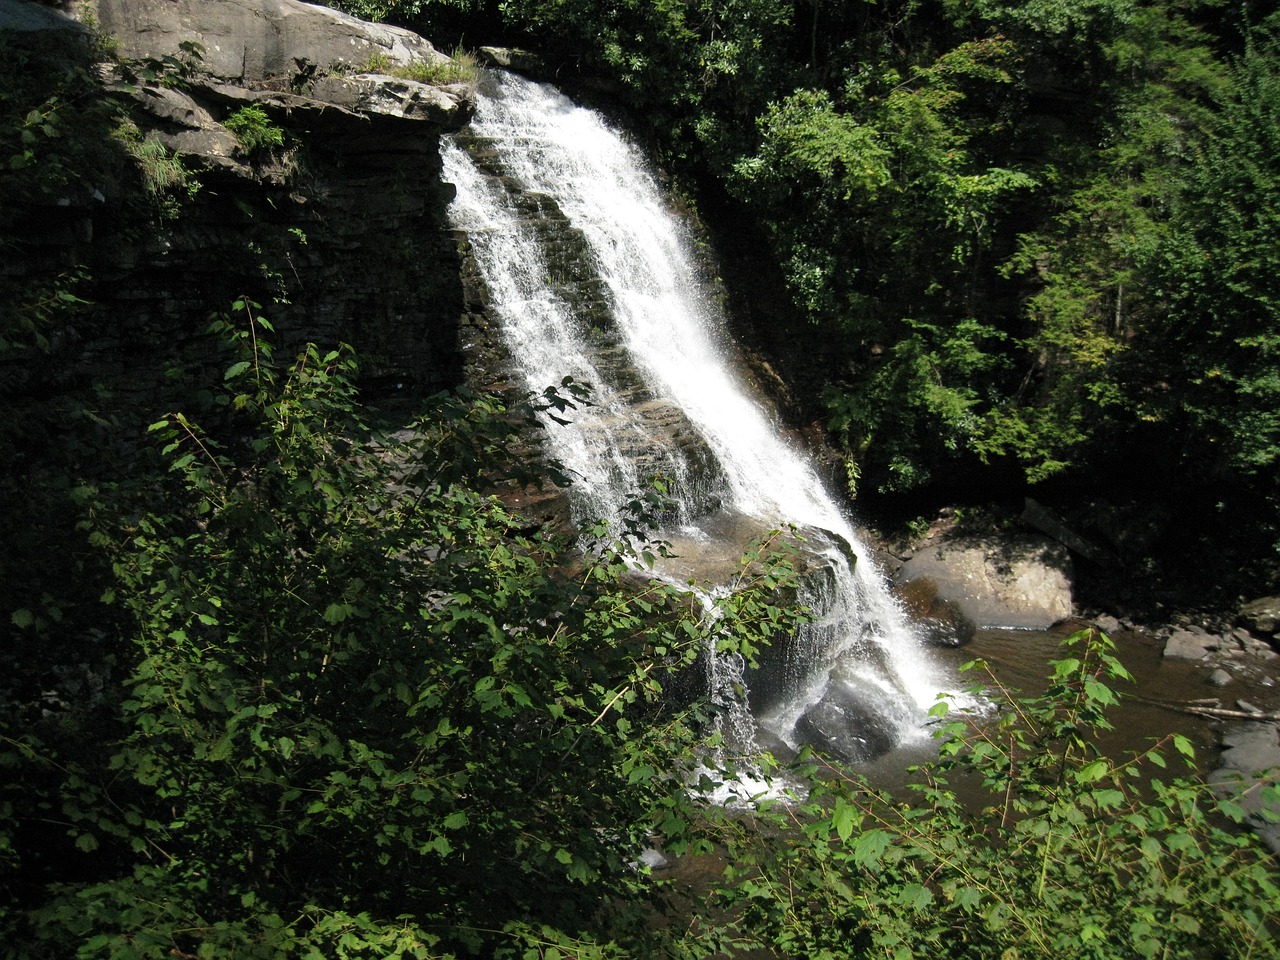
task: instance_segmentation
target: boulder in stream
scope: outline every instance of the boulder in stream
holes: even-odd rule
[[[1211,654],[1221,649],[1225,644],[1223,638],[1212,634],[1200,627],[1193,625],[1175,629],[1166,642],[1163,657],[1193,660],[1199,661],[1207,659]]]
[[[941,540],[919,550],[903,566],[895,579],[902,589],[918,580],[927,580],[931,587],[911,587],[917,591],[932,589],[938,599],[954,603],[961,614],[979,628],[1046,629],[1073,616],[1072,578],[1073,567],[1069,552],[1062,545],[1044,537],[1025,535],[1009,537],[971,537]]]
[[[796,732],[802,741],[837,760],[854,763],[874,759],[895,747],[898,737],[880,696],[869,684],[859,684],[852,678],[835,675],[831,678],[821,699],[805,711],[796,723]]]

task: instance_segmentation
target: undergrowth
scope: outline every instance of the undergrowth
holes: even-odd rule
[[[1130,680],[1106,635],[1086,630],[1066,640],[1063,658],[1053,662],[1050,687],[1043,695],[1022,698],[1004,687],[982,661],[968,665],[995,688],[985,694],[1000,705],[998,718],[948,720],[945,700],[933,710],[943,721],[939,759],[919,767],[907,798],[872,790],[862,778],[808,756],[798,770],[812,790],[766,813],[784,841],[745,830],[732,850],[720,898],[735,915],[743,947],[770,945],[782,955],[811,958],[873,957],[1026,960],[1033,958],[1280,958],[1277,930],[1279,896],[1274,859],[1243,825],[1247,814],[1237,799],[1216,795],[1198,776],[1167,777],[1169,763],[1192,765],[1195,751],[1185,737],[1172,734],[1121,760],[1102,755],[1095,734],[1110,727],[1106,711],[1118,701],[1111,683]],[[982,800],[961,802],[956,783],[980,784]],[[1257,786],[1265,803],[1280,803],[1275,777]]]

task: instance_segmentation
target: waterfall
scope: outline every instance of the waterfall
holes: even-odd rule
[[[848,760],[865,759],[921,729],[924,713],[942,686],[858,536],[805,454],[787,441],[771,410],[736,376],[720,310],[699,279],[687,230],[635,148],[594,111],[577,106],[552,87],[495,72],[485,78],[473,123],[444,145],[445,178],[458,188],[450,213],[455,228],[464,233],[487,292],[490,311],[526,386],[537,392],[567,376],[592,385],[594,406],[574,412],[574,423],[548,431],[555,456],[576,476],[574,509],[577,517],[618,519],[624,504],[654,476],[663,476],[677,503],[663,533],[680,557],[669,576],[711,581],[739,557],[748,537],[785,524],[796,524],[819,559],[822,574],[808,578],[806,601],[816,616],[767,668],[740,678],[731,665],[721,665],[739,691],[746,685],[758,731],[793,748],[803,741],[815,742]]]

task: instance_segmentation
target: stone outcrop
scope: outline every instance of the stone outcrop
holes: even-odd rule
[[[183,56],[183,43],[194,42],[203,46],[201,70],[216,79],[246,87],[297,77],[310,67],[322,74],[344,69],[358,73],[377,60],[391,66],[406,66],[417,61],[449,60],[422,37],[398,27],[369,23],[327,7],[293,0],[89,0],[101,30],[115,37],[121,57],[143,59]]]
[[[132,134],[100,138],[109,156],[93,189],[33,203],[21,218],[31,229],[9,271],[22,276],[24,255],[45,271],[50,258],[86,268],[94,336],[65,346],[83,354],[63,366],[73,378],[89,375],[145,397],[149,379],[177,358],[213,358],[206,330],[209,316],[244,296],[261,304],[277,329],[277,351],[285,357],[306,341],[356,346],[365,386],[381,393],[429,392],[466,379],[457,325],[464,308],[457,247],[447,228],[445,210],[453,193],[440,174],[439,139],[468,120],[474,97],[466,84],[433,84],[364,70],[441,65],[450,59],[410,31],[370,23],[298,0],[77,0],[64,6],[112,36],[117,54],[134,72],[108,71],[104,82],[135,102]],[[145,211],[129,143],[159,144],[163,162],[177,169],[177,186],[155,192],[161,213]],[[66,14],[21,0],[0,0],[0,24],[40,30],[78,26]],[[248,149],[226,124],[237,110],[259,106],[282,139],[278,147]],[[186,63],[161,82],[146,82],[149,68]],[[188,42],[201,45],[193,59]]]
[[[931,593],[933,600],[953,603],[961,616],[979,628],[1046,629],[1073,616],[1071,557],[1064,546],[1042,537],[1024,536],[943,539],[924,546],[904,563],[894,580],[900,585],[926,580],[930,586],[917,585],[912,590]]]

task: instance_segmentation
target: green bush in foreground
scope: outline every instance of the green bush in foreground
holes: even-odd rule
[[[661,893],[638,859],[651,842],[677,853],[703,849],[693,830],[696,810],[683,782],[698,743],[696,710],[663,701],[662,684],[712,643],[768,634],[776,608],[752,602],[770,586],[747,587],[712,611],[674,589],[636,577],[628,539],[643,533],[644,519],[583,551],[536,531],[482,489],[505,476],[520,482],[523,413],[488,397],[439,397],[419,419],[388,435],[361,424],[349,352],[308,349],[289,367],[272,360],[266,321],[241,301],[237,326],[222,325],[237,345],[216,409],[198,419],[176,411],[151,426],[168,473],[148,478],[134,497],[99,504],[97,542],[112,552],[117,582],[109,598],[126,614],[118,664],[124,695],[98,707],[101,720],[75,725],[76,709],[25,726],[0,712],[0,957],[207,958],[525,956],[620,943],[652,956],[669,934],[653,924]],[[538,400],[563,411],[571,400],[551,390]]]
[[[1192,781],[1154,779],[1167,751],[1189,757],[1191,745],[1175,735],[1123,763],[1100,756],[1091,743],[1115,697],[1106,683],[1125,676],[1106,637],[1080,634],[1039,698],[1003,697],[1000,716],[947,724],[939,760],[924,766],[907,802],[875,792],[847,772],[807,759],[793,771],[804,791],[747,813],[705,805],[689,782],[708,742],[705,704],[676,702],[663,688],[712,644],[750,656],[798,615],[775,605],[796,572],[784,553],[762,548],[747,555],[735,590],[711,608],[634,572],[646,556],[643,496],[633,523],[581,548],[536,531],[485,491],[491,483],[524,482],[525,410],[485,397],[438,397],[421,417],[390,434],[362,424],[348,351],[308,349],[290,366],[275,363],[265,336],[271,327],[242,301],[237,322],[220,325],[237,349],[214,406],[199,418],[176,412],[152,425],[162,469],[129,490],[97,498],[91,525],[114,564],[115,623],[97,699],[39,711],[0,700],[0,957],[161,958],[720,958],[751,952],[798,958],[1278,958],[1275,863],[1238,824],[1244,812]],[[687,897],[640,865],[652,844],[706,876],[725,863],[707,898]],[[552,389],[536,401],[563,412],[573,399]],[[987,800],[964,802],[949,778]]]
[[[1034,958],[1279,958],[1280,893],[1274,860],[1251,833],[1239,828],[1245,813],[1235,801],[1220,801],[1198,780],[1157,778],[1169,751],[1189,761],[1193,747],[1176,734],[1121,762],[1102,756],[1093,744],[1096,731],[1109,729],[1105,709],[1117,701],[1107,682],[1128,678],[1107,637],[1087,631],[1069,639],[1065,658],[1054,662],[1050,688],[1041,696],[1019,699],[1001,689],[999,719],[953,722],[944,727],[940,760],[918,768],[919,782],[906,803],[876,792],[845,772],[810,762],[801,771],[813,788],[805,800],[773,813],[787,841],[760,843],[758,834],[741,837],[722,892],[748,942],[775,944],[781,954],[814,960],[852,957],[1030,960]],[[979,790],[984,800],[962,802],[959,793]]]

